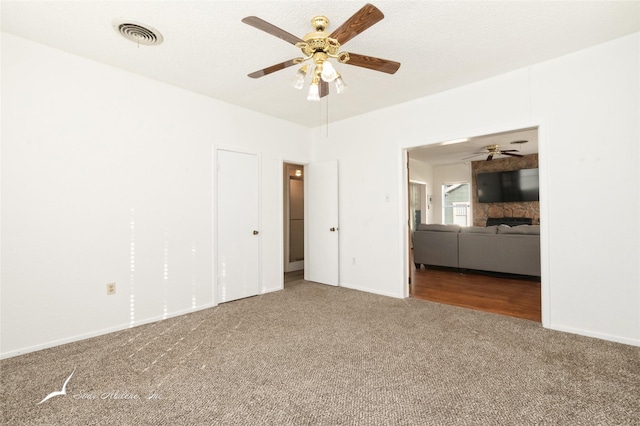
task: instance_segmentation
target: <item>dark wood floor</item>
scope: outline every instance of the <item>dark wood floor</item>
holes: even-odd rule
[[[537,279],[529,278],[518,279],[512,276],[506,277],[471,272],[461,273],[456,270],[430,267],[428,270],[423,267],[418,270],[414,270],[413,283],[410,287],[410,293],[411,297],[484,311],[541,322],[541,304],[540,283]],[[285,288],[289,282],[304,279],[304,271],[285,273]]]
[[[455,270],[433,268],[423,269],[415,270],[410,289],[411,297],[452,305],[521,318],[541,322],[541,299],[540,282],[536,279],[507,277],[471,272],[461,273]]]

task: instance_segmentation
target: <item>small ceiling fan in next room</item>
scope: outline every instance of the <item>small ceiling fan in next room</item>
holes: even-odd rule
[[[480,156],[487,156],[486,161],[490,161],[497,156],[525,157],[523,155],[517,154],[518,150],[514,149],[504,150],[500,149],[500,145],[495,144],[491,145],[487,145],[483,151],[475,152],[474,155],[462,159],[465,160]],[[520,144],[525,143],[528,141],[515,141],[511,144]]]
[[[341,46],[384,18],[383,13],[373,5],[366,4],[339,27],[329,34],[325,31],[329,25],[329,19],[325,16],[316,16],[310,21],[314,30],[301,38],[291,34],[255,16],[246,17],[241,21],[247,24],[292,44],[301,51],[303,56],[291,59],[248,74],[252,78],[259,78],[294,65],[301,65],[294,77],[294,87],[302,90],[307,73],[311,72],[311,82],[307,100],[317,100],[329,94],[329,83],[334,81],[337,93],[342,93],[345,85],[341,75],[336,71],[330,60],[335,60],[340,63],[361,67],[390,74],[394,74],[400,68],[400,63],[388,60],[340,50]]]

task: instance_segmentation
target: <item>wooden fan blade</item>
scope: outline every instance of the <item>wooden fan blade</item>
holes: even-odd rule
[[[374,6],[370,4],[366,4],[339,27],[331,33],[330,38],[337,39],[340,44],[342,45],[384,18],[384,16],[382,12]]]
[[[319,94],[320,98],[327,96],[329,93],[329,86],[328,82],[324,81],[325,80],[320,80],[319,87]]]
[[[287,32],[274,25],[267,22],[262,19],[255,16],[249,16],[242,19],[242,22],[254,27],[265,32],[281,39],[294,45],[299,42],[303,42],[303,40],[298,37]]]
[[[491,154],[487,157],[486,161],[490,161],[492,160],[494,155],[492,154]]]
[[[401,64],[398,62],[388,60],[349,52],[349,60],[345,64],[357,66],[377,71],[384,72],[390,74],[394,74],[399,68]]]
[[[250,77],[253,78],[259,78],[269,74],[286,68],[297,64],[293,59],[291,60],[276,64],[261,70],[256,71],[247,75]]]
[[[523,155],[517,154],[512,153],[504,151],[501,151],[502,154],[514,157],[524,157]]]
[[[510,150],[501,150],[502,153],[513,152],[520,152],[517,150],[514,149]]]

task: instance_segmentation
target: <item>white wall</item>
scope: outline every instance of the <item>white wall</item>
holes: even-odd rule
[[[317,128],[313,133],[313,159],[338,158],[340,170],[340,277],[342,285],[382,294],[406,297],[406,176],[402,152],[405,148],[465,137],[489,134],[539,125],[541,183],[543,324],[548,327],[640,346],[640,197],[639,70],[640,34],[635,34],[554,60],[388,109],[378,111],[333,124],[329,138]],[[612,208],[611,201],[625,199],[624,208]],[[352,256],[360,259],[356,266],[348,261]],[[590,211],[575,206],[594,205]],[[391,194],[391,203],[385,203],[385,194]]]
[[[407,206],[405,148],[539,125],[541,184],[543,280],[543,322],[546,327],[640,345],[640,220],[639,39],[639,33],[535,66],[391,108],[332,124],[329,138],[322,129],[307,130],[2,33],[2,151],[1,352],[4,357],[213,305],[212,212],[214,207],[211,160],[213,145],[261,154],[262,175],[263,291],[277,290],[282,284],[282,159],[306,164],[309,160],[338,159],[340,170],[340,281],[345,286],[397,297],[406,296]],[[611,214],[605,202],[625,198],[625,206]],[[595,200],[593,210],[576,214],[575,204]],[[118,294],[106,297],[106,282],[117,282]],[[135,296],[132,317],[130,292]]]
[[[553,328],[640,344],[640,46],[640,35],[636,34],[532,68],[532,111],[534,120],[541,123],[540,136],[545,143],[539,150],[547,181],[546,211],[540,213],[548,235],[548,272],[553,284],[549,295],[549,321]],[[575,205],[582,206],[577,214]]]
[[[352,119],[330,124],[329,134],[337,136],[326,137],[326,132],[319,128],[314,130],[313,161],[338,159],[339,191],[339,279],[342,286],[395,297],[403,297],[401,285],[405,267],[402,255],[406,239],[398,238],[399,230],[405,235],[408,221],[406,175],[402,186],[397,175],[400,169],[406,170],[406,158],[392,141],[397,141],[398,134],[385,116],[381,118],[388,122],[384,127],[375,121],[382,117],[370,118],[369,114]]]
[[[432,179],[432,170],[433,170],[431,165],[413,158],[409,158],[409,162],[410,180],[415,182],[426,183],[430,182]]]
[[[258,114],[2,33],[2,247],[1,354],[5,357],[214,305],[212,216],[214,207],[212,155],[214,146],[252,152],[261,155],[262,185],[262,291],[282,289],[282,158],[304,162],[310,161],[310,130]],[[106,283],[117,282],[117,295],[106,296]]]

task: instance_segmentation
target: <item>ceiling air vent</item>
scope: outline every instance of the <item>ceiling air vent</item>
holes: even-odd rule
[[[163,43],[163,37],[161,33],[152,27],[131,20],[119,19],[115,19],[112,24],[115,30],[119,32],[125,38],[138,44],[147,45],[157,45]]]

